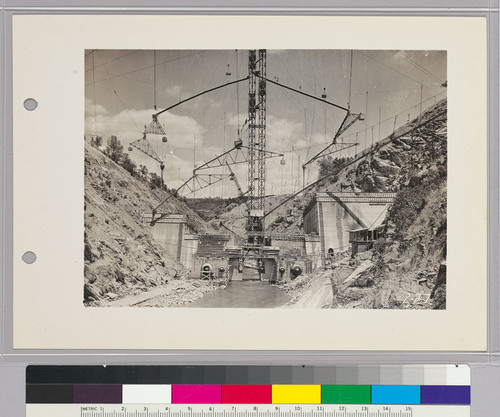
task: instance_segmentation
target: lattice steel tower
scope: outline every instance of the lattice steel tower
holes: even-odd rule
[[[257,50],[250,50],[248,63],[249,81],[248,126],[249,157],[248,172],[249,198],[249,210],[247,227],[248,235],[248,242],[254,244],[264,244],[264,234],[265,185],[266,181],[265,168],[266,134],[266,49]]]

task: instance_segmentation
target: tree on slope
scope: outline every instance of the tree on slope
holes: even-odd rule
[[[113,135],[109,138],[107,142],[107,146],[105,150],[105,154],[116,163],[120,163],[121,160],[123,156],[123,146],[120,142],[117,137]]]

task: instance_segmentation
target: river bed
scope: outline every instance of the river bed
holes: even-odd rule
[[[290,301],[291,297],[286,293],[280,289],[266,282],[254,281],[233,281],[228,283],[226,288],[206,293],[200,298],[190,303],[176,306],[178,307],[201,308],[268,308],[281,307]]]

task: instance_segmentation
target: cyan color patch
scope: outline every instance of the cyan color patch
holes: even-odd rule
[[[371,400],[372,404],[420,404],[420,386],[412,385],[372,385],[372,398]]]

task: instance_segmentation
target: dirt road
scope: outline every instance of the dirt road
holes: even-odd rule
[[[113,300],[102,300],[99,306],[106,307],[173,307],[194,301],[202,297],[207,292],[214,291],[219,288],[218,283],[214,283],[198,280],[194,281],[178,280],[172,280],[166,284],[147,291],[125,296],[125,297]]]
[[[332,288],[330,282],[330,271],[322,271],[321,273],[312,277],[304,291],[293,300],[288,306],[294,308],[328,308],[332,302]]]

